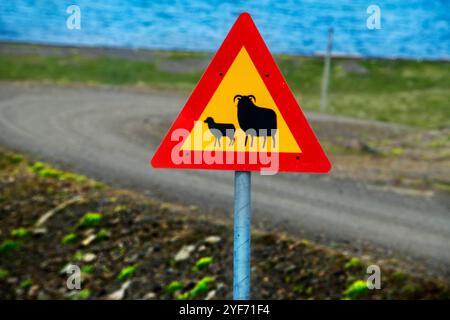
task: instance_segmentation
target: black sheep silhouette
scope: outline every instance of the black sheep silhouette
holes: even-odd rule
[[[237,114],[239,125],[246,135],[245,142],[246,147],[249,134],[251,138],[251,146],[253,146],[253,140],[254,136],[264,136],[263,148],[265,147],[267,136],[272,136],[272,144],[275,148],[275,135],[277,131],[277,117],[275,111],[271,109],[260,107],[255,105],[256,99],[254,95],[236,95],[233,100],[234,101],[238,100],[237,106],[238,110]]]
[[[221,147],[220,141],[221,137],[225,136],[229,138],[230,140],[229,146],[230,145],[231,146],[234,142],[235,127],[233,124],[225,123],[216,123],[212,117],[209,117],[203,122],[208,124],[208,127],[210,131],[214,136],[215,137],[214,146],[215,147],[217,142],[219,143],[219,147]]]

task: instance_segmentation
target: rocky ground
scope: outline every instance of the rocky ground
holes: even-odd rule
[[[419,193],[431,195],[435,192],[441,192],[447,195],[450,190],[450,128],[434,129],[423,129],[391,125],[376,125],[368,123],[343,124],[332,121],[327,122],[323,121],[319,123],[313,121],[312,126],[320,137],[325,149],[333,164],[333,170],[331,174],[337,177],[346,178],[406,193]]]
[[[198,208],[162,202],[125,190],[117,190],[85,177],[59,170],[42,163],[29,160],[20,155],[1,148],[0,153],[0,299],[220,299],[232,297],[232,230],[229,223],[207,219]],[[450,287],[448,282],[405,267],[401,261],[387,260],[374,261],[364,255],[351,257],[343,251],[318,245],[310,241],[256,230],[252,236],[252,298],[268,299],[450,299]],[[382,269],[381,290],[368,290],[365,284],[367,264],[377,263]],[[66,284],[69,263],[81,267],[81,290],[68,290]]]

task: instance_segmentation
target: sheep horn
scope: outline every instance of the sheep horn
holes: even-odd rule
[[[254,95],[250,95],[248,96],[249,98],[254,100],[255,103],[256,101],[256,99]]]
[[[236,95],[233,100],[234,103],[237,98],[240,99],[242,98],[242,95]]]

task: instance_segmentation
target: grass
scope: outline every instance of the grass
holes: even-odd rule
[[[428,128],[442,128],[450,125],[450,109],[448,103],[450,99],[450,62],[441,62],[394,60],[360,60],[352,62],[366,71],[361,73],[349,72],[346,65],[350,62],[341,58],[332,61],[328,113],[389,122]],[[0,80],[30,81],[47,81],[59,83],[75,83],[121,85],[141,85],[160,88],[191,90],[200,78],[203,70],[192,72],[172,72],[161,70],[158,66],[164,62],[208,58],[204,53],[186,52],[155,52],[156,57],[147,61],[137,61],[108,56],[88,56],[78,52],[64,56],[0,55]],[[289,85],[305,110],[319,110],[320,100],[320,89],[323,61],[317,58],[277,55],[277,62]]]
[[[194,299],[203,294],[207,293],[210,289],[215,280],[214,277],[206,276],[205,276],[195,284],[195,286],[190,290],[177,296],[177,299],[180,300]]]
[[[348,299],[353,299],[357,298],[362,295],[363,295],[368,292],[368,288],[366,282],[363,280],[355,280],[343,293],[345,294],[345,298]]]
[[[67,245],[72,243],[76,241],[77,237],[78,236],[74,233],[70,233],[66,235],[65,235],[62,240],[62,244]]]
[[[61,83],[81,83],[94,84],[129,85],[142,84],[160,87],[176,87],[184,89],[190,88],[200,77],[201,72],[189,73],[178,73],[174,74],[157,70],[156,63],[151,63],[139,61],[131,61],[126,59],[107,57],[90,58],[76,54],[63,57],[25,56],[21,57],[4,56],[0,57],[0,79],[7,80],[49,80]]]
[[[29,230],[23,227],[18,227],[20,228],[14,229],[11,232],[11,236],[17,238],[24,238],[28,236],[29,234]]]
[[[137,270],[137,267],[135,266],[127,266],[122,269],[117,277],[118,279],[122,281],[127,279],[133,276]]]
[[[9,271],[0,268],[0,281],[7,278],[9,275]]]
[[[84,255],[83,251],[80,250],[76,252],[75,253],[73,256],[73,260],[78,261],[82,261],[82,260],[84,256]]]
[[[172,294],[179,290],[180,290],[184,287],[183,286],[182,282],[175,280],[170,283],[170,284],[166,286],[165,291],[170,294]]]
[[[31,287],[33,283],[31,279],[27,278],[27,279],[22,280],[19,285],[19,288],[22,289],[27,289]]]
[[[94,271],[94,267],[91,265],[86,265],[81,268],[81,272],[87,274],[92,274]]]
[[[106,229],[103,228],[99,230],[96,235],[96,240],[104,240],[109,238],[110,236],[110,232]]]
[[[428,128],[438,128],[450,125],[450,109],[448,103],[450,96],[450,80],[448,76],[450,69],[450,63],[432,62],[377,60],[364,60],[356,62],[367,70],[366,74],[347,73],[342,66],[345,60],[332,61],[330,85],[329,112],[360,118],[364,118]],[[319,110],[320,101],[318,92],[319,92],[322,69],[322,61],[311,58],[294,58],[279,59],[280,68],[291,88],[298,96],[302,107],[306,109]]]
[[[51,178],[56,179],[62,181],[74,181],[83,182],[88,179],[84,176],[66,172],[52,167],[41,162],[38,161],[28,166],[28,170],[38,176],[45,178]]]
[[[213,262],[213,258],[211,257],[203,257],[199,259],[198,259],[194,266],[193,266],[192,270],[195,271],[199,271],[204,269],[211,265]]]
[[[356,257],[352,257],[344,266],[344,270],[349,270],[354,268],[358,268],[362,266],[362,263],[360,259]]]
[[[86,289],[80,290],[74,290],[70,292],[66,295],[66,298],[70,300],[83,300],[88,299],[91,295],[91,290],[87,288]]]
[[[92,212],[88,212],[81,218],[77,225],[77,227],[81,228],[85,228],[95,226],[99,224],[102,220],[103,219],[103,215],[100,213]]]
[[[22,246],[22,242],[18,241],[8,240],[9,239],[5,240],[1,243],[0,244],[0,255],[9,253],[13,251],[17,250]]]

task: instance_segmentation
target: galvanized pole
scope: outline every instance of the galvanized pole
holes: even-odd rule
[[[332,50],[333,36],[333,28],[329,28],[328,37],[327,51],[325,57],[325,61],[323,75],[321,92],[320,109],[323,112],[325,112],[327,108],[328,96],[329,79],[330,67],[331,54]]]
[[[234,300],[250,300],[250,237],[251,215],[251,171],[235,171],[235,187],[234,196],[235,200],[234,207],[234,244],[233,257],[234,261],[233,272],[233,296]]]

